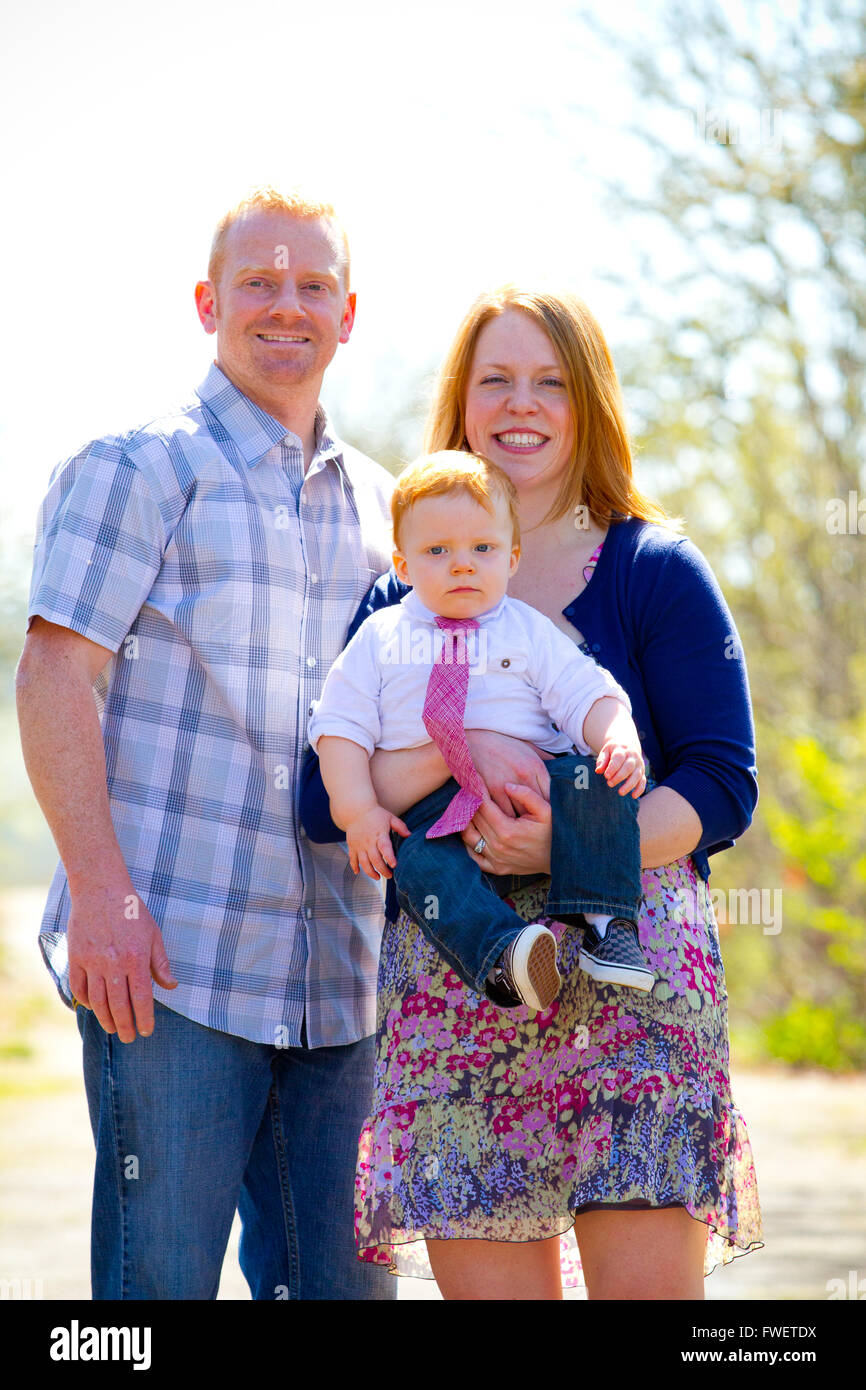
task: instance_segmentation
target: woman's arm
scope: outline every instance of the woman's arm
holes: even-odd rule
[[[643,868],[659,867],[701,848],[729,843],[747,827],[757,796],[754,757],[754,735],[743,654],[732,617],[706,559],[690,542],[681,541],[644,559],[638,579],[641,600],[632,625],[640,635],[636,656],[654,727],[662,748],[665,772],[662,783],[640,799],[638,810]],[[535,803],[518,827],[483,806],[462,837],[470,850],[482,835],[489,844],[477,861],[488,873],[541,872],[550,864],[550,812]]]
[[[702,835],[702,825],[697,813],[687,800],[672,788],[663,785],[655,788],[640,799],[638,809],[642,868],[647,869],[663,866],[693,852],[697,847]]]
[[[488,803],[481,807],[461,837],[483,871],[495,874],[517,874],[550,873],[552,825],[549,802],[532,788],[509,783],[508,790],[511,800],[521,808],[517,820],[502,814],[496,806]],[[642,868],[647,869],[662,866],[690,853],[697,847],[702,831],[701,822],[691,805],[673,789],[661,786],[640,797],[638,808]],[[474,847],[483,836],[487,844],[481,854],[474,854]]]
[[[635,588],[640,597],[633,617],[634,629],[639,635],[633,657],[640,672],[649,713],[662,753],[663,767],[653,769],[660,786],[692,807],[701,827],[698,842],[691,848],[712,850],[732,843],[748,827],[757,799],[754,731],[744,654],[732,616],[707,560],[692,542],[682,538],[659,554],[648,555],[635,575]]]

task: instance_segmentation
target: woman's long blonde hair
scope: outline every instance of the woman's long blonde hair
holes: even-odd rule
[[[425,451],[470,450],[465,428],[465,406],[468,378],[479,334],[487,322],[511,308],[527,314],[548,336],[562,365],[575,426],[575,444],[572,465],[545,521],[551,522],[584,505],[595,522],[602,525],[631,516],[681,530],[681,522],[668,516],[661,506],[642,494],[634,484],[632,454],[625,423],[622,395],[612,357],[599,324],[582,300],[568,293],[535,292],[508,285],[479,296],[462,323],[440,371],[427,422],[424,443]]]

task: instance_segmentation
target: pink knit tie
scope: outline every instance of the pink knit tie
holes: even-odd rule
[[[435,623],[445,631],[442,649],[431,671],[422,714],[423,723],[430,736],[439,748],[452,775],[460,783],[460,790],[453,798],[443,814],[426,833],[426,838],[436,838],[464,830],[485,798],[486,788],[473,762],[464,731],[464,721],[469,675],[465,633],[467,629],[477,629],[479,625],[475,619],[453,619],[436,616]]]

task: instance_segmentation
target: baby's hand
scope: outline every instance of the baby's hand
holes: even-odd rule
[[[645,767],[640,743],[635,726],[629,717],[628,721],[618,719],[616,728],[602,745],[596,762],[596,772],[604,775],[609,787],[619,786],[619,795],[625,795],[629,793],[635,798],[641,796],[646,787]],[[631,724],[630,730],[626,724]]]
[[[356,874],[361,870],[375,881],[381,876],[389,880],[396,861],[389,833],[392,829],[405,838],[410,833],[404,822],[380,806],[374,806],[357,816],[345,829],[351,867]]]

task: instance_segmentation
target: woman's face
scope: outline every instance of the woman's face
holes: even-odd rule
[[[557,490],[573,459],[575,429],[563,370],[549,336],[528,314],[511,307],[485,324],[478,337],[468,377],[465,407],[466,435],[470,448],[500,465],[521,491],[550,487]]]

